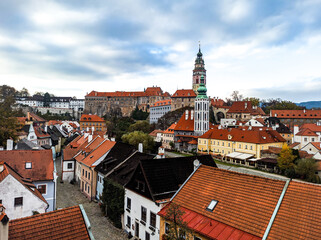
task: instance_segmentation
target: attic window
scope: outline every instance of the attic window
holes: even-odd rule
[[[25,167],[27,169],[31,169],[32,167],[32,163],[30,162],[26,162]]]
[[[218,202],[219,201],[213,200],[212,200],[206,209],[206,210],[211,211],[213,211]]]

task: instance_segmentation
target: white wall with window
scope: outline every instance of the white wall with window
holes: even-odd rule
[[[63,161],[62,176],[62,180],[64,181],[68,181],[70,182],[73,178],[74,180],[75,174],[74,175],[75,166],[75,161]]]
[[[125,189],[124,212],[124,221],[123,225],[127,233],[131,232],[131,235],[135,236],[143,240],[159,240],[159,236],[160,218],[157,214],[162,208],[162,203],[158,206],[155,202],[132,191],[126,188]]]
[[[0,183],[0,199],[2,203],[6,209],[6,213],[11,220],[13,219],[31,216],[36,212],[41,213],[45,213],[48,205],[27,188],[11,175],[7,175]],[[10,185],[10,191],[7,190]]]
[[[102,196],[104,184],[104,176],[100,173],[98,172],[97,176],[97,180],[96,195],[96,199],[98,199],[99,201],[100,197],[101,196]]]

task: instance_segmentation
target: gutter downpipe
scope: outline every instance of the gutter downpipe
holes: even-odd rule
[[[82,204],[79,204],[79,207],[83,216],[87,229],[89,236],[91,240],[95,240],[95,239],[91,230],[91,225],[84,208]]]
[[[263,236],[262,240],[266,240],[270,231],[276,216],[280,207],[285,194],[287,190],[289,184],[291,180],[292,179],[288,179],[286,182],[284,187],[277,204],[272,215],[269,223]]]

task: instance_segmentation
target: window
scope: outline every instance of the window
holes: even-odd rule
[[[150,212],[150,225],[155,228],[156,226],[156,214],[152,212]]]
[[[90,172],[88,172],[88,178],[90,181]]]
[[[170,231],[170,224],[166,222],[165,223],[165,234],[168,234]]]
[[[131,220],[130,216],[127,216],[127,222],[126,226],[130,228],[131,224]]]
[[[210,211],[214,211],[213,210],[217,204],[218,202],[216,200],[212,200],[206,209],[206,210]]]
[[[127,209],[129,209],[130,211],[131,207],[131,199],[127,197]]]
[[[0,199],[0,204],[2,204],[2,199]]]
[[[84,168],[82,171],[82,176],[84,176]]]
[[[147,213],[147,209],[145,207],[141,206],[141,220],[144,222],[146,222]]]
[[[136,179],[137,186],[136,184],[136,189],[141,190],[143,193],[145,190],[145,183],[141,181],[137,180]]]
[[[15,208],[17,206],[22,206],[23,204],[23,197],[18,197],[14,199],[14,204]]]
[[[68,163],[67,165],[67,169],[72,169],[72,163]]]
[[[304,138],[304,141],[307,142],[307,138]]]
[[[312,142],[316,141],[315,140],[315,138],[312,138]]]
[[[42,194],[46,194],[46,184],[42,184],[44,185],[38,185],[37,187],[38,191]]]
[[[26,162],[25,167],[27,169],[31,169],[32,167],[32,163],[30,162]]]
[[[145,240],[150,240],[150,234],[147,232],[145,232]]]
[[[85,177],[87,178],[87,170],[85,173]]]
[[[250,146],[250,150],[252,150],[252,146]]]

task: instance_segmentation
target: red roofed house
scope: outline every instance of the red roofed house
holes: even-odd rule
[[[299,143],[298,149],[299,148],[300,149],[309,143],[317,142],[321,142],[321,125],[319,121],[317,124],[303,124],[300,128],[296,125],[295,124],[293,132],[294,134],[293,142],[295,143]]]
[[[155,123],[157,123],[159,118],[160,118],[168,112],[172,111],[171,110],[171,101],[170,99],[168,100],[164,100],[158,101],[151,105],[150,108],[150,117],[149,115],[150,120],[150,124]]]
[[[35,185],[28,179],[24,178],[6,163],[0,161],[0,204],[6,205],[6,212],[9,218],[13,219],[31,216],[36,212],[41,213],[45,213],[48,207],[48,203],[37,189]]]
[[[187,106],[194,107],[194,102],[197,95],[195,93],[192,89],[186,89],[188,90],[181,89],[183,90],[177,90],[171,97],[171,111],[175,111],[177,109],[182,108]]]
[[[164,131],[163,134],[162,146],[167,149],[172,149],[171,144],[170,146],[171,141],[174,145],[174,131],[176,124],[177,123],[174,123]]]
[[[80,119],[80,128],[81,130],[94,131],[107,131],[106,123],[104,119],[96,115],[88,114],[83,114]]]
[[[252,159],[257,159],[261,157],[261,150],[268,149],[270,146],[275,147],[282,147],[286,141],[276,130],[262,129],[250,130],[235,128],[230,129],[212,129],[207,132],[198,138],[198,153],[210,153],[214,155],[218,155],[222,156],[223,160],[231,161],[237,164],[243,164],[249,166],[255,166],[255,161]]]
[[[0,151],[0,161],[6,162],[13,169],[23,177],[23,178],[28,179],[35,185],[38,190],[42,195],[49,205],[48,209],[45,211],[53,211],[56,207],[56,184],[57,174],[55,170],[52,152],[52,150],[12,150],[10,151]]]
[[[251,101],[235,101],[237,102],[233,102],[232,106],[230,108],[227,113],[227,118],[232,118],[241,121],[246,121],[250,120],[253,116],[259,117],[264,116],[266,115],[263,110],[259,107],[255,106],[252,105]]]
[[[84,158],[78,162],[80,165],[81,174],[80,177],[80,188],[83,193],[89,198],[92,199],[90,200],[95,199],[97,186],[97,173],[94,169],[100,162],[104,160],[105,157],[115,144],[116,142],[105,139],[92,151]]]
[[[201,165],[198,169],[192,173],[190,177],[181,187],[168,204],[157,214],[161,216],[160,236],[168,234],[170,224],[172,215],[167,215],[168,209],[178,209],[182,211],[181,220],[184,222],[194,238],[187,238],[189,239],[206,240],[210,239],[221,240],[239,240],[280,239],[284,240],[301,239],[315,240],[320,239],[321,233],[320,223],[321,221],[321,204],[319,200],[321,196],[321,186],[319,185],[288,180],[286,181],[275,180]]]
[[[154,130],[150,133],[149,134],[153,139],[155,142],[162,142],[163,133],[164,131],[157,129]]]
[[[50,239],[53,240],[69,240],[73,239],[88,240],[94,239],[91,229],[90,223],[86,213],[82,205],[65,208],[47,213],[43,213],[28,217],[21,218],[9,221],[7,216],[3,209],[3,207],[0,203],[0,219],[4,217],[4,221],[0,221],[0,240],[16,240],[21,239],[44,240]]]
[[[126,92],[122,91],[110,92],[99,92],[93,91],[85,96],[85,112],[94,113],[102,116],[107,113],[111,110],[118,107],[120,108],[123,116],[130,116],[131,112],[135,110],[136,106],[140,109],[145,111],[149,111],[149,107],[156,102],[162,100],[169,99],[168,93],[164,94],[160,87],[148,87],[146,90],[138,92]]]

